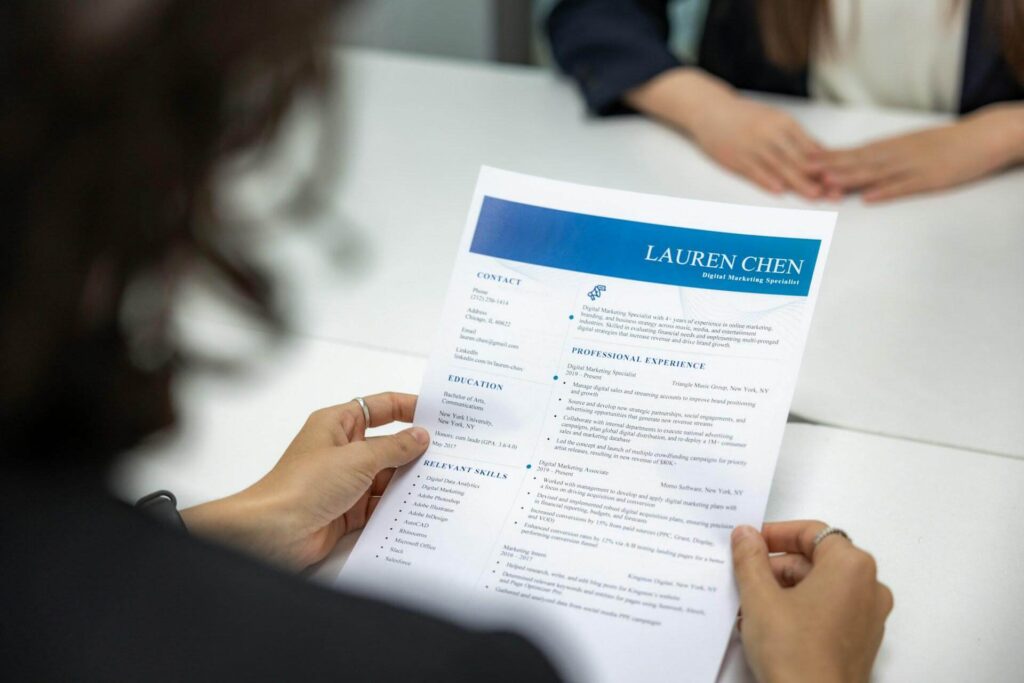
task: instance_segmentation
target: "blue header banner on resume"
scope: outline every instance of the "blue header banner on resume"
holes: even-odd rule
[[[473,253],[555,268],[612,277],[686,287],[778,295],[807,296],[820,246],[820,240],[751,235],[686,228],[638,222],[551,209],[486,196],[483,202],[470,249]]]

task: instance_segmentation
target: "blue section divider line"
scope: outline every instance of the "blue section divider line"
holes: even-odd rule
[[[820,240],[730,233],[638,222],[552,209],[485,196],[470,249],[473,253],[526,263],[597,275],[685,287],[791,296],[807,296],[820,246]]]

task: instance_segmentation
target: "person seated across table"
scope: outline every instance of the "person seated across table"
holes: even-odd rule
[[[1024,162],[1024,33],[1024,0],[692,0],[685,4],[662,0],[562,0],[548,16],[547,31],[555,61],[579,86],[590,110],[600,116],[634,110],[662,121],[690,136],[713,160],[774,193],[793,191],[808,198],[837,198],[858,191],[868,202],[954,187]],[[856,105],[898,107],[959,114],[952,123],[883,139],[846,149],[827,149],[788,114],[737,90],[763,91]],[[683,60],[671,49],[673,28],[699,37],[699,51]]]
[[[177,277],[197,258],[217,267],[234,284],[250,281],[228,252],[211,209],[215,173],[224,158],[268,138],[291,96],[322,75],[314,46],[327,44],[333,3],[323,0],[94,0],[8,0],[0,5],[0,176],[4,224],[0,236],[0,520],[0,672],[11,681],[255,681],[552,681],[558,674],[537,650],[517,635],[470,631],[427,616],[318,587],[291,574],[324,558],[342,536],[364,526],[394,469],[419,457],[430,443],[428,432],[414,426],[391,436],[367,437],[367,428],[413,419],[416,396],[383,393],[332,407],[314,412],[268,475],[238,494],[176,513],[169,496],[155,499],[168,524],[116,500],[107,492],[106,475],[120,453],[173,423],[170,383],[189,357],[175,342],[166,314]],[[736,530],[732,550],[743,610],[743,637],[749,662],[762,681],[865,681],[879,647],[893,596],[877,579],[873,558],[837,534],[821,540],[822,523],[790,522]],[[245,286],[239,291],[262,303],[259,287]]]

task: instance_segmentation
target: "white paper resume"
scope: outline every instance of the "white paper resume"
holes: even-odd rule
[[[479,624],[504,624],[527,631],[573,681],[714,681],[735,621],[739,602],[731,567],[729,537],[735,525],[761,523],[836,216],[833,212],[756,208],[586,187],[484,168],[480,175],[417,408],[416,423],[430,429],[433,443],[421,459],[397,473],[338,578],[339,585]]]

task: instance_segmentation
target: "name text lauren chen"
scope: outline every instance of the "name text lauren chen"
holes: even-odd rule
[[[735,270],[738,261],[740,269],[745,272],[782,275],[800,275],[805,263],[804,259],[791,259],[787,258],[749,255],[739,259],[739,255],[669,247],[661,249],[649,243],[644,261],[707,269],[728,270]]]

